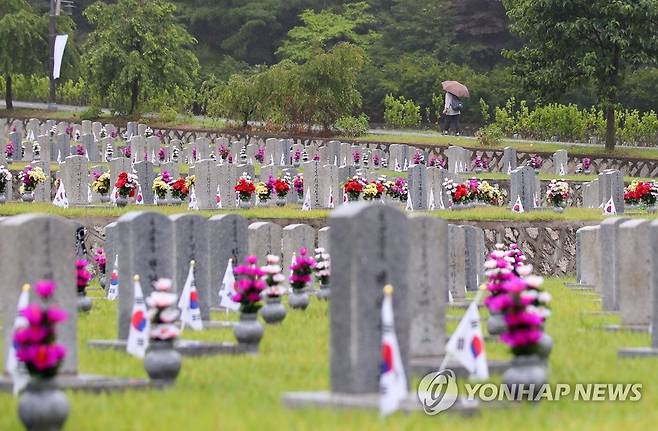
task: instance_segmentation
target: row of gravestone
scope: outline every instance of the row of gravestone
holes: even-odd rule
[[[127,338],[133,299],[130,288],[133,274],[141,275],[145,296],[151,292],[151,282],[161,277],[172,278],[177,286],[182,286],[191,260],[195,260],[195,275],[203,317],[208,318],[210,308],[217,304],[215,299],[229,258],[241,263],[248,254],[257,255],[262,263],[267,254],[282,254],[284,273],[288,272],[293,253],[303,247],[313,249],[316,244],[330,249],[339,262],[348,257],[354,262],[363,262],[360,271],[367,275],[385,263],[387,273],[409,275],[409,285],[422,287],[431,298],[429,305],[420,298],[409,303],[425,309],[424,317],[418,318],[419,335],[432,329],[424,320],[434,321],[447,302],[449,289],[455,298],[464,298],[466,289],[474,290],[481,281],[484,256],[484,237],[481,229],[465,226],[449,226],[442,219],[426,217],[409,219],[393,207],[371,204],[369,212],[380,215],[374,225],[369,218],[362,219],[347,242],[335,242],[334,226],[317,231],[306,225],[291,225],[284,228],[269,222],[249,223],[238,215],[223,215],[206,219],[198,215],[184,214],[168,217],[154,212],[135,212],[126,214],[107,226],[105,247],[108,258],[108,271],[112,266],[114,255],[118,255],[120,283],[119,300],[118,339]],[[2,311],[4,360],[11,344],[11,326],[16,314],[15,306],[22,285],[44,279],[53,279],[59,287],[53,299],[69,313],[69,318],[60,329],[59,338],[69,351],[61,372],[75,375],[77,371],[77,309],[73,264],[75,257],[75,223],[58,216],[27,214],[4,219],[0,223],[0,307]],[[361,259],[381,249],[405,249],[405,258],[394,264],[386,260],[375,263]],[[337,279],[331,283],[340,299],[344,290],[340,263],[333,271]],[[427,344],[418,342],[418,349],[441,348],[442,342]],[[397,272],[398,264],[407,264],[411,266]],[[336,228],[338,237],[345,235],[343,228]],[[444,334],[445,327],[433,329]],[[408,230],[407,225],[418,226],[413,230]],[[376,245],[373,250],[367,249],[366,245]],[[399,234],[405,235],[404,240],[399,240]],[[344,248],[348,242],[353,248]]]
[[[297,144],[291,139],[268,138],[259,143],[248,142],[244,139],[233,140],[225,136],[218,137],[212,142],[208,137],[198,136],[186,145],[178,139],[169,139],[165,136],[147,136],[148,125],[129,121],[124,136],[125,142],[120,146],[131,145],[133,160],[141,160],[160,161],[159,151],[162,147],[167,161],[172,161],[171,156],[175,147],[184,150],[184,157],[178,157],[173,161],[177,163],[184,160],[192,161],[209,158],[212,153],[218,156],[217,150],[223,145],[235,161],[243,154],[243,163],[255,159],[258,147],[262,145],[265,151],[265,163],[284,165],[294,164],[294,153],[306,151],[306,160],[318,159],[322,162],[339,166],[360,164],[353,157],[355,152],[374,158],[387,159],[390,167],[412,165],[415,152],[421,153],[424,161],[428,163],[431,152],[427,150],[421,150],[405,144],[390,144],[387,151],[379,149],[366,151],[367,146],[336,141],[328,141],[325,145],[321,145],[321,141],[310,141],[307,145]],[[80,141],[91,161],[106,160],[107,148],[111,147],[111,156],[118,156],[118,140],[111,138],[111,134],[120,132],[114,125],[84,120],[81,125],[62,122],[56,123],[51,119],[41,123],[36,119],[29,119],[23,131],[23,123],[17,119],[11,123],[9,138],[19,148],[23,136],[32,136],[40,142],[42,149],[42,159],[54,161],[75,153],[75,143],[71,145],[70,138],[77,130],[80,135]],[[447,169],[452,172],[461,172],[470,171],[473,151],[456,146],[450,146],[445,152]],[[509,173],[517,167],[518,158],[516,149],[508,147],[503,150],[502,170]],[[553,165],[555,174],[566,173],[568,169],[568,158],[566,150],[559,150],[553,154]],[[23,159],[31,162],[33,156],[27,148]],[[58,131],[51,136],[50,131],[54,127]],[[101,134],[102,129],[105,134],[104,138]]]
[[[577,282],[582,285],[590,286],[601,295],[603,311],[619,312],[623,328],[648,328],[656,319],[654,296],[658,299],[658,280],[653,276],[658,274],[658,260],[654,263],[655,250],[653,246],[658,238],[658,223],[643,219],[631,219],[620,217],[606,219],[598,225],[583,227],[576,232],[576,243],[577,247],[576,260]]]
[[[617,170],[604,170],[598,174],[598,179],[582,184],[582,191],[583,207],[590,208],[598,208],[605,204],[611,199],[613,200],[617,213],[620,214],[624,212],[625,203],[624,198],[624,194],[625,186],[623,173]]]

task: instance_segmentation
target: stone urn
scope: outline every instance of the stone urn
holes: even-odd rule
[[[283,197],[277,196],[275,203],[277,207],[283,207],[286,205],[287,201],[286,197],[285,196]]]
[[[558,205],[553,207],[553,211],[557,213],[563,213],[565,208],[561,206]]]
[[[317,298],[321,299],[322,300],[329,300],[331,291],[330,289],[330,285],[331,284],[327,283],[326,284],[322,284],[320,285],[320,289],[317,294]]]
[[[78,311],[83,312],[89,312],[92,308],[92,301],[86,296],[86,292],[78,292],[77,301],[77,307]]]
[[[116,197],[116,206],[120,208],[126,207],[128,203],[128,198],[120,195]]]
[[[30,203],[34,201],[34,196],[32,192],[23,192],[21,196],[23,202],[27,202]]]
[[[549,335],[544,332],[537,345],[537,354],[541,360],[545,360],[549,357],[552,350],[553,344],[553,340]]]
[[[484,170],[480,167],[475,167],[474,169],[474,173],[477,174],[481,174],[483,171]]]
[[[105,274],[103,273],[102,272],[99,276],[99,283],[102,289],[105,289],[107,284],[107,278]]]
[[[650,213],[656,213],[657,209],[657,206],[655,205],[651,205],[647,206],[647,212]],[[0,203],[2,203],[1,200]]]
[[[504,315],[499,313],[492,313],[489,317],[487,321],[487,328],[489,335],[496,336],[501,334],[506,328],[506,323],[504,319]]]
[[[33,379],[29,383],[22,394],[19,401],[18,410],[20,420],[28,431],[57,431],[62,429],[68,417],[70,408],[68,399],[66,395],[62,390],[58,389],[53,379]]]
[[[502,377],[502,383],[509,387],[512,393],[517,393],[513,387],[523,385],[523,388],[532,392],[528,397],[534,397],[541,389],[541,385],[548,383],[548,371],[544,362],[536,355],[521,355],[515,357],[511,362],[511,366],[505,372]]]
[[[110,202],[110,198],[108,194],[106,193],[100,195],[100,202],[103,204],[109,203]]]
[[[182,203],[182,201],[180,197],[172,197],[170,200],[170,204],[174,206],[180,206]]]
[[[299,168],[301,164],[299,160],[295,161],[293,159],[293,167],[295,168]]]
[[[291,308],[299,310],[304,310],[308,307],[309,303],[309,298],[308,294],[305,289],[297,290],[293,289],[293,292],[289,295],[288,299],[288,303]]]
[[[274,296],[272,297],[266,297],[266,304],[260,311],[261,315],[267,324],[278,324],[284,320],[287,312],[285,306],[281,302],[281,296]]]
[[[144,359],[144,367],[151,380],[161,383],[168,384],[174,383],[180,371],[182,363],[182,358],[179,352],[175,350],[173,340],[157,340],[151,339]]]
[[[242,209],[247,209],[251,208],[251,204],[250,200],[244,200],[240,199],[239,202],[239,208]]]
[[[269,206],[269,201],[267,200],[259,200],[258,203],[258,207],[265,208]]]
[[[234,327],[234,334],[240,345],[245,347],[248,353],[257,353],[259,344],[264,334],[264,328],[257,319],[258,313],[246,313],[242,312],[240,315],[240,320]]]
[[[1,194],[0,195],[0,205],[6,203],[6,196],[4,192]]]
[[[357,194],[356,196],[349,193],[347,193],[347,196],[348,202],[355,202],[359,200],[359,196]]]
[[[168,198],[167,200],[166,196],[160,197],[158,195],[157,202],[157,206],[167,206],[169,203]]]

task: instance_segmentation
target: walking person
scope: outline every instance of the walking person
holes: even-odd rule
[[[463,106],[459,98],[451,93],[446,91],[445,97],[445,101],[443,113],[444,115],[444,134],[448,134],[451,128],[455,131],[456,136],[460,136],[460,120],[461,110]]]
[[[444,81],[442,84],[442,89],[446,92],[445,97],[445,101],[443,113],[444,117],[444,134],[446,134],[452,129],[454,130],[456,135],[460,136],[460,118],[462,107],[463,109],[462,99],[470,97],[470,95],[467,87],[457,81]]]

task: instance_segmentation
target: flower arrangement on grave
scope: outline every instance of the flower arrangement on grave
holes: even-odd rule
[[[57,287],[55,282],[51,280],[40,280],[35,285],[35,292],[46,304],[32,303],[20,311],[20,315],[25,319],[25,325],[15,330],[13,340],[18,360],[24,363],[31,377],[39,379],[51,379],[55,377],[66,355],[66,347],[62,344],[57,343],[56,326],[67,319],[66,311],[49,302]]]
[[[176,324],[180,316],[180,311],[177,305],[177,295],[172,292],[173,283],[171,279],[160,278],[153,285],[154,289],[151,294],[147,297],[145,302],[149,308],[148,314],[150,322],[150,339],[158,341],[173,341],[179,336],[180,330]]]
[[[131,198],[135,196],[138,185],[139,187],[138,178],[135,174],[129,173],[125,172],[120,172],[115,183],[115,186],[119,195],[124,198]]]
[[[72,139],[75,141],[79,141],[81,137],[81,133],[80,130],[75,130],[73,133]]]
[[[235,292],[232,298],[233,301],[240,304],[240,311],[247,314],[256,313],[261,307],[261,294],[266,289],[267,285],[263,278],[266,275],[264,271],[256,265],[257,261],[256,256],[247,256],[245,263],[234,268],[234,273],[236,277],[234,288]]]
[[[372,162],[373,166],[377,168],[381,166],[381,157],[379,153],[375,153],[372,157]]]
[[[108,143],[106,146],[105,153],[105,160],[108,162],[113,158],[114,154],[114,149],[112,143]]]
[[[163,171],[161,175],[157,176],[154,180],[152,185],[152,189],[158,199],[165,199],[168,191],[171,189],[169,182],[172,180],[167,171]],[[167,178],[169,181],[168,183]]]
[[[107,195],[110,191],[110,185],[111,179],[109,173],[105,172],[94,171],[92,174],[93,180],[91,186],[93,191],[101,195]]]
[[[489,160],[479,155],[473,160],[473,167],[476,172],[478,171],[487,170],[489,167]]]
[[[308,250],[305,248],[301,248],[293,263],[290,268],[291,270],[291,274],[289,280],[290,285],[294,292],[298,293],[304,290],[311,281],[316,262],[312,257],[308,256]]]
[[[265,182],[261,181],[255,185],[255,192],[258,198],[261,202],[265,202],[271,198],[271,191],[270,189]]]
[[[330,256],[324,248],[320,247],[315,249],[315,259],[314,259],[316,263],[314,267],[315,278],[319,282],[321,286],[326,286],[329,284],[331,272],[330,260]]]
[[[464,183],[467,187],[469,191],[470,196],[470,200],[475,200],[479,199],[479,187],[480,183],[478,179],[474,177],[472,177]]]
[[[567,182],[553,179],[549,183],[547,187],[546,196],[546,200],[555,207],[565,207],[567,204],[569,198],[570,192],[569,186]]]
[[[154,134],[153,130],[149,127],[148,126],[145,130],[144,135],[147,138],[153,136]]]
[[[125,158],[130,158],[132,157],[132,153],[131,146],[130,145],[123,147],[122,150],[121,150]]]
[[[652,192],[654,188],[652,183],[648,182],[642,182],[634,179],[630,185],[625,188],[624,197],[625,203],[629,205],[640,205],[638,204],[653,205],[656,203],[656,196]]]
[[[478,198],[482,201],[490,205],[495,206],[501,206],[504,202],[504,195],[500,189],[496,186],[492,186],[486,181],[481,181],[478,187]]]
[[[77,306],[79,311],[88,312],[92,306],[91,300],[86,297],[86,289],[92,277],[92,275],[87,269],[88,262],[84,259],[79,259],[75,261],[76,275],[76,285],[78,298],[78,302]]]
[[[312,160],[315,161],[320,161],[320,157],[319,153],[317,153],[313,156]]]
[[[192,158],[192,159],[196,161],[197,159],[197,151],[196,147],[193,147],[191,152]]]
[[[406,202],[408,198],[408,185],[406,179],[399,177],[392,181],[388,181],[385,185],[386,194],[390,197],[394,199],[398,199],[402,202]]]
[[[74,131],[73,127],[69,126],[68,125],[65,129],[65,134],[68,134],[72,139],[73,135],[73,131]]]
[[[265,159],[265,147],[259,146],[256,150],[255,154],[254,155],[255,160],[260,163],[263,164]]]
[[[230,156],[230,152],[228,148],[223,144],[220,144],[219,148],[218,146],[218,154],[222,160],[226,161],[229,157]]]
[[[250,176],[245,172],[244,172],[239,179],[234,189],[238,195],[239,199],[244,202],[249,201],[256,188]]]
[[[300,149],[296,149],[293,153],[293,161],[295,164],[299,164],[301,160],[302,156],[302,152]]]
[[[366,185],[363,179],[357,175],[350,179],[345,183],[343,187],[344,191],[347,195],[349,200],[352,201],[358,200]]]
[[[81,144],[79,143],[75,145],[75,154],[80,156],[84,156],[86,153],[85,147]]]
[[[304,178],[302,173],[299,173],[294,176],[292,183],[294,189],[297,194],[299,199],[302,199],[304,194]]]
[[[158,151],[158,161],[161,162],[161,163],[166,161],[166,151],[164,148],[160,147]]]
[[[455,204],[465,204],[471,201],[473,196],[471,190],[467,184],[460,183],[455,186],[454,194],[453,192],[452,197],[452,202]]]
[[[267,289],[265,291],[266,296],[271,298],[280,297],[283,292],[281,285],[285,280],[280,263],[280,257],[275,255],[266,255],[266,265],[261,268],[264,273],[264,280],[267,285]]]
[[[489,298],[487,305],[493,313],[499,313],[503,315],[506,327],[501,336],[501,340],[510,347],[514,356],[525,356],[539,354],[545,354],[540,343],[543,335],[543,328],[546,318],[551,314],[548,305],[551,299],[550,294],[541,290],[541,285],[544,280],[540,277],[531,275],[532,266],[528,265],[519,268],[520,275],[510,272],[497,284],[498,295]],[[500,262],[496,260],[496,265]]]
[[[437,156],[434,156],[430,158],[428,166],[430,167],[445,168],[446,164],[446,160]]]
[[[543,160],[541,156],[537,155],[533,155],[530,159],[528,163],[528,165],[532,167],[533,169],[538,170],[543,166]]]
[[[171,188],[172,196],[177,199],[184,201],[187,197],[189,193],[189,187],[185,178],[181,176],[176,180],[171,183]]]
[[[361,152],[359,151],[354,151],[352,155],[353,161],[355,165],[358,165],[360,163],[361,159]]]
[[[586,157],[582,159],[581,163],[583,168],[586,173],[590,171],[591,165],[591,159]]]
[[[95,250],[93,258],[95,262],[98,267],[100,273],[105,273],[106,269],[106,255],[104,249],[105,248],[100,247]]]
[[[422,151],[418,150],[416,150],[412,157],[412,160],[414,165],[425,164],[425,157]]]
[[[283,178],[276,178],[274,182],[274,190],[278,198],[285,199],[290,189],[290,182],[289,178],[284,176]]]
[[[4,194],[7,189],[7,185],[12,181],[12,177],[11,173],[4,165],[0,165],[0,194]]]
[[[10,160],[13,156],[15,151],[15,148],[12,142],[11,141],[6,144],[5,149],[6,158]]]
[[[384,185],[379,181],[373,181],[366,185],[363,189],[363,200],[371,200],[380,199],[385,191]]]
[[[20,189],[20,193],[29,193],[34,191],[38,185],[45,182],[47,178],[43,170],[39,167],[32,167],[31,165],[27,165],[19,174],[19,179],[21,184]]]
[[[58,126],[52,126],[49,130],[49,135],[51,138],[55,136],[56,135],[58,130],[57,127]]]
[[[107,137],[107,131],[105,127],[102,127],[100,131],[99,132],[99,138],[101,138],[102,139]]]
[[[196,176],[194,175],[188,175],[186,178],[186,183],[188,187],[188,189],[194,186],[196,181]]]
[[[180,149],[176,146],[175,145],[172,149],[172,153],[171,160],[174,162],[178,162],[180,154]]]

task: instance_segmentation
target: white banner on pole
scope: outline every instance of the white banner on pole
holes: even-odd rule
[[[57,35],[55,40],[54,51],[54,57],[53,76],[56,80],[60,77],[60,73],[63,56],[65,47],[68,39],[68,35]]]

